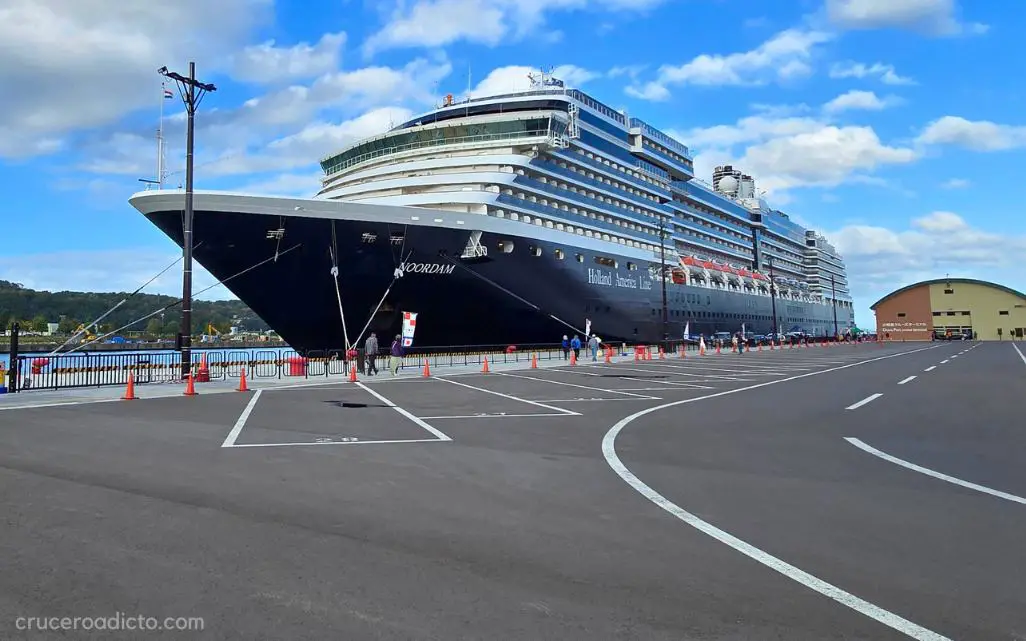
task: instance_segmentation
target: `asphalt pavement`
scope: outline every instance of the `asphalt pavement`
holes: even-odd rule
[[[156,639],[780,639],[1026,639],[1026,589],[1017,579],[1026,563],[1026,474],[1023,470],[1025,363],[1009,343],[939,342],[850,345],[637,361],[619,356],[612,365],[584,358],[575,366],[394,378],[387,375],[346,382],[131,401],[21,407],[0,412],[0,545],[5,563],[0,578],[0,638],[140,638],[131,631],[25,631],[26,617],[201,617],[204,630],[151,632]]]

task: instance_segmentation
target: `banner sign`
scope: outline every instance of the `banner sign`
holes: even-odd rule
[[[585,334],[585,339],[587,339],[591,334],[591,323],[590,319],[586,319]]]
[[[402,343],[403,347],[412,347],[416,324],[417,313],[409,312],[403,312],[402,334]]]

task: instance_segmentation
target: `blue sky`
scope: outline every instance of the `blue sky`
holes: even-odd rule
[[[982,278],[1026,291],[1026,243],[1022,199],[1013,194],[1026,153],[1026,86],[1014,70],[1022,56],[1026,3],[941,0],[459,0],[219,0],[183,0],[150,8],[121,0],[12,0],[0,8],[0,76],[0,187],[3,191],[0,277],[42,289],[132,290],[172,260],[177,249],[129,206],[126,199],[155,173],[155,134],[161,90],[158,66],[186,72],[189,59],[196,59],[201,79],[219,86],[202,104],[198,125],[196,187],[308,196],[318,187],[318,159],[413,113],[429,110],[445,95],[502,91],[525,86],[528,68],[546,68],[605,102],[673,133],[696,153],[696,170],[708,181],[713,166],[728,161],[752,173],[772,204],[827,235],[846,256],[859,324],[872,325],[869,304],[899,285],[946,274]],[[170,182],[183,181],[184,122],[180,100],[164,102]],[[170,275],[151,290],[172,293],[179,287]],[[219,286],[204,297],[228,296]]]

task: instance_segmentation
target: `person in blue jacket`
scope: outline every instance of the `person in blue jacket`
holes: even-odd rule
[[[563,335],[561,345],[563,352],[563,359],[568,360],[569,358],[570,342],[567,335]]]
[[[579,359],[580,351],[582,344],[580,339],[576,334],[571,341],[570,344],[571,349],[574,351],[575,359]]]

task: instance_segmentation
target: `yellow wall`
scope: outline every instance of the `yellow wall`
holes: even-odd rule
[[[997,288],[978,284],[953,282],[951,284],[939,283],[930,285],[930,295],[934,329],[938,330],[948,327],[971,327],[982,340],[999,340],[998,328],[1002,329],[1001,339],[1007,340],[1015,335],[1018,328],[1026,335],[1026,299]],[[945,290],[953,290],[953,293],[945,293]],[[1006,316],[999,312],[1007,312]],[[953,316],[948,312],[954,312]]]

